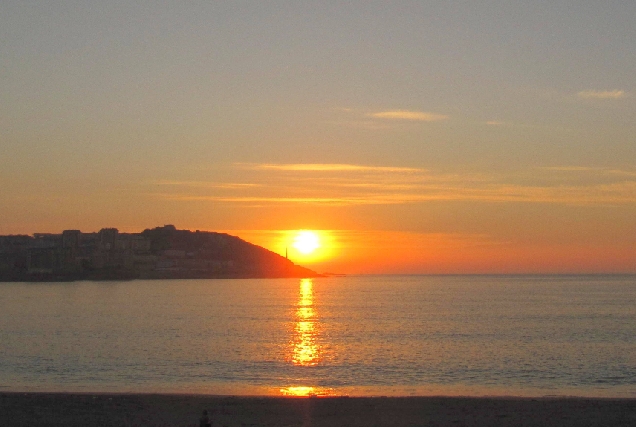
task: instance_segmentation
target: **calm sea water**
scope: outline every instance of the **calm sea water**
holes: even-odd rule
[[[363,276],[312,279],[250,280],[197,280],[53,283],[0,283],[0,390],[162,392],[228,394],[437,395],[564,395],[636,397],[636,276],[519,277],[485,276]]]

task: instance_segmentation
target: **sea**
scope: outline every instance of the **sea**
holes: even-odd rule
[[[166,280],[112,282],[0,283],[0,391],[31,391],[300,396],[538,396],[636,397],[636,276],[531,276],[354,276],[305,279]]]

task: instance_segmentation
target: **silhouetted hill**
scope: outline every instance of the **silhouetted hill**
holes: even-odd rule
[[[261,247],[224,233],[180,230],[171,225],[148,229],[140,233],[120,233],[115,228],[106,228],[97,233],[82,233],[78,230],[66,230],[61,234],[36,234],[32,236],[0,236],[0,281],[47,280],[71,280],[86,279],[93,280],[185,278],[227,278],[250,277],[258,278],[291,277],[318,277],[316,272],[294,264],[286,258]]]

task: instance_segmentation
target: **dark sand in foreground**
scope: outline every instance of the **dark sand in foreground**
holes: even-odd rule
[[[335,427],[340,426],[636,426],[636,399],[542,398],[466,398],[444,397],[366,398],[298,398],[197,396],[179,395],[94,394],[36,393],[0,393],[0,426],[82,426],[198,426],[198,419],[204,408],[210,412],[214,427],[279,426]]]

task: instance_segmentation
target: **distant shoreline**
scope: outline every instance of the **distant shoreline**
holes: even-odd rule
[[[131,277],[77,277],[73,278],[67,277],[40,277],[34,276],[26,278],[12,278],[0,277],[0,283],[59,282],[67,282],[86,281],[97,282],[116,281],[127,282],[141,280],[159,281],[164,280],[218,280],[250,279],[325,278],[360,277],[476,277],[490,277],[503,278],[507,277],[524,278],[556,277],[560,278],[569,277],[576,278],[587,277],[596,278],[600,277],[615,278],[636,278],[636,273],[518,273],[447,273],[442,274],[432,273],[368,273],[349,274],[331,273],[317,273],[312,274],[280,276],[280,275],[267,276],[259,275],[233,275],[195,276]]]
[[[310,426],[315,427],[362,426],[459,425],[482,426],[599,426],[603,425],[622,426],[636,425],[636,399],[622,398],[590,398],[452,397],[339,397],[317,398],[211,396],[207,395],[86,393],[22,393],[0,392],[0,424],[6,426],[21,426],[34,425],[43,426],[64,425],[68,427],[94,425],[128,425],[197,426],[202,410],[208,410],[213,426]]]
[[[173,225],[166,225],[138,233],[120,233],[116,228],[104,228],[96,233],[83,233],[79,230],[65,230],[60,234],[36,233],[32,236],[22,235],[0,236],[0,282],[52,282],[86,280],[103,281],[141,279],[203,279],[226,278],[292,278],[319,277],[319,273],[295,264],[287,258],[261,247],[224,233],[202,231],[179,230]]]
[[[251,279],[295,279],[308,278],[331,277],[328,275],[317,273],[313,274],[280,276],[276,275],[271,276],[255,275],[226,275],[204,276],[176,276],[154,277],[67,277],[40,277],[16,278],[12,280],[11,278],[0,278],[0,283],[55,283],[88,281],[91,282],[124,282],[141,281],[184,280],[228,280]]]

